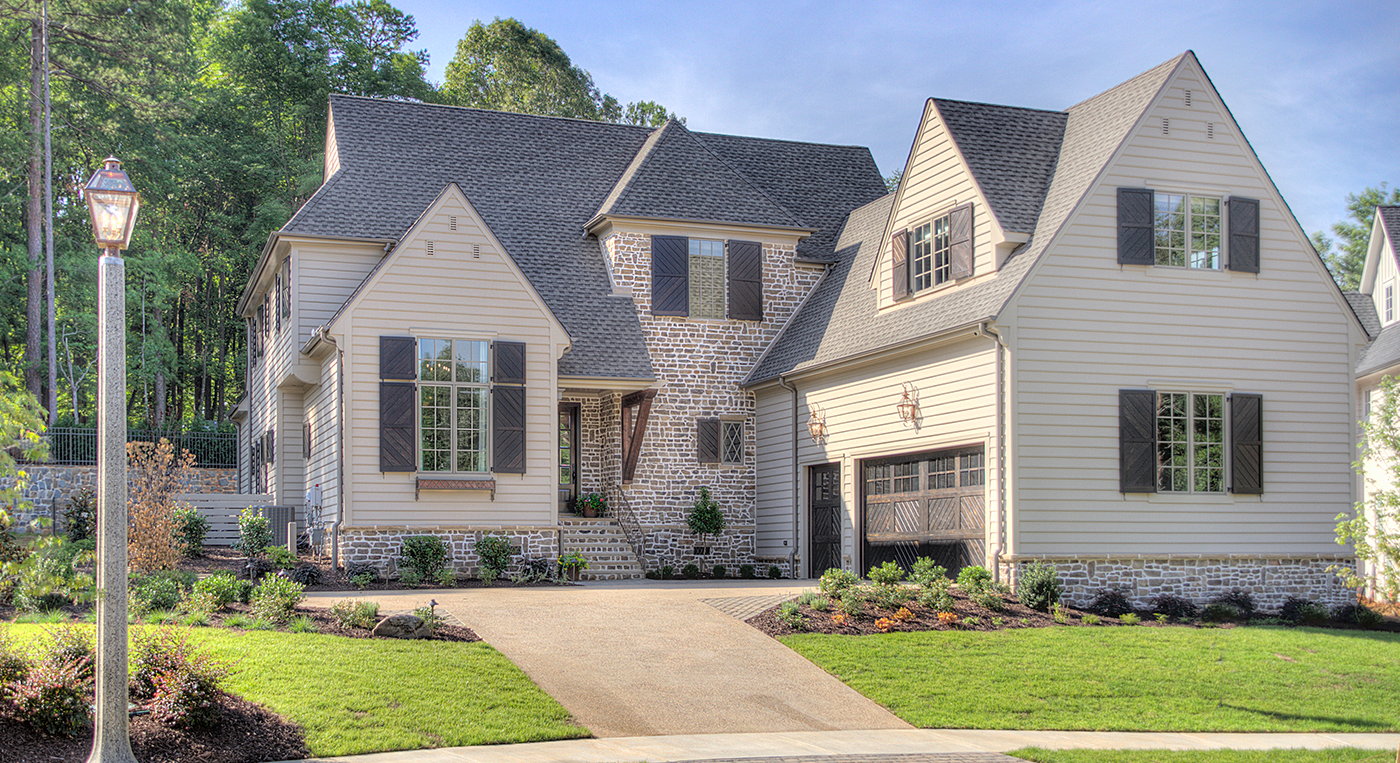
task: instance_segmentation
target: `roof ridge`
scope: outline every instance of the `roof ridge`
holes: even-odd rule
[[[694,142],[716,159],[724,166],[744,181],[777,209],[787,214],[797,227],[807,227],[806,223],[798,215],[776,200],[745,173],[741,171],[688,129],[678,123],[678,127]]]
[[[1149,68],[1132,77],[1102,91],[1071,105],[1065,109],[1065,112],[1085,105],[1134,82],[1140,78],[1147,76],[1165,67],[1173,67],[1188,55],[1194,56],[1194,51],[1188,50]]]
[[[649,130],[659,129],[641,125],[636,125],[575,117],[568,117],[549,115],[542,115],[515,111],[429,102],[420,100],[402,100],[390,98],[340,93],[330,93],[329,99],[351,99],[376,103],[393,105],[420,106],[492,114],[498,114],[535,119],[555,121],[577,122],[608,127],[622,128],[628,130]]]
[[[641,169],[653,155],[662,135],[674,120],[669,120],[660,127],[653,129],[636,152],[594,214],[595,218],[607,213],[618,202],[631,186]]]
[[[709,136],[738,139],[748,141],[756,141],[837,148],[844,148],[859,149],[868,151],[870,147],[858,144],[830,143],[823,142],[754,136],[749,136],[729,133],[693,131],[686,128],[690,134],[697,136]]]
[[[929,98],[937,102],[956,103],[979,106],[987,106],[997,108],[1011,109],[1051,114],[1066,115],[1066,111],[1051,109],[1046,109],[988,102],[982,101],[974,101],[961,99],[945,98],[933,96]]]

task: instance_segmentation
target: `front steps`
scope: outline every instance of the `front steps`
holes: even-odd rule
[[[617,580],[642,578],[644,571],[625,535],[615,519],[606,517],[588,518],[570,516],[561,518],[560,555],[578,552],[589,560],[589,568],[581,572],[581,580]]]

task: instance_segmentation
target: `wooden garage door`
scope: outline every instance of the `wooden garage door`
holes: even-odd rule
[[[983,448],[979,447],[937,451],[864,461],[862,465],[862,495],[864,569],[893,560],[907,570],[920,555],[932,557],[954,574],[964,566],[984,563],[985,466]]]

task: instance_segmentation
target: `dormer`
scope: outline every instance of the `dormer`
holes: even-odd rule
[[[1361,292],[1371,298],[1382,328],[1400,320],[1400,268],[1397,264],[1397,256],[1400,252],[1400,206],[1382,206],[1377,208],[1374,217],[1361,283]]]

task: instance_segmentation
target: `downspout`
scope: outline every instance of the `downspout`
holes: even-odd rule
[[[997,504],[995,513],[996,525],[992,555],[993,574],[995,582],[1002,583],[1001,558],[1005,544],[1005,525],[1007,494],[1006,461],[1005,371],[1005,354],[1008,350],[1004,337],[984,321],[979,328],[979,333],[983,333],[995,342],[995,386],[996,396],[994,422],[997,444]]]
[[[779,385],[790,391],[792,395],[791,444],[791,454],[793,473],[792,485],[793,503],[791,525],[792,546],[788,555],[789,571],[794,579],[798,578],[795,559],[800,542],[799,534],[800,508],[799,504],[800,494],[799,488],[801,476],[798,461],[798,422],[799,418],[798,403],[798,389],[780,374],[778,378]]]

